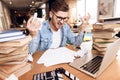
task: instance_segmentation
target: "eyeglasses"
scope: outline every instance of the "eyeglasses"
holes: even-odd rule
[[[52,10],[52,12],[56,17],[58,21],[64,20],[62,21],[67,22],[69,18],[70,17],[63,17],[57,16]]]

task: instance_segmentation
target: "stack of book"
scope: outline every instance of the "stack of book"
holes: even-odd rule
[[[111,24],[97,23],[99,24],[94,24],[93,27],[92,31],[93,33],[93,49],[97,51],[97,52],[101,54],[105,54],[106,48],[113,42],[118,38],[116,37],[115,36],[115,35],[117,32],[115,28],[114,28],[112,24],[110,25]]]
[[[24,38],[16,39],[17,40],[12,40],[8,41],[0,42],[0,79],[6,80],[4,79],[8,78],[11,74],[13,74],[17,77],[21,76],[22,75],[28,71],[31,70],[32,65],[31,64],[27,62],[28,50],[28,44],[31,39],[31,37],[29,36],[25,36]]]
[[[8,29],[10,30],[1,31],[0,34],[0,42],[10,41],[13,40],[18,39],[25,38],[26,34],[25,35],[24,31],[19,30],[15,29]]]

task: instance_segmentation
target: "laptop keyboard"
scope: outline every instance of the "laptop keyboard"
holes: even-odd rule
[[[86,71],[91,73],[94,74],[99,70],[103,57],[99,56],[94,57],[92,60],[91,60],[82,66],[79,68],[81,68]]]

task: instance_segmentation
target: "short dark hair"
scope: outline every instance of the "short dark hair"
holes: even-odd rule
[[[54,10],[52,11],[56,12],[60,11],[67,12],[69,11],[69,7],[67,3],[66,4],[65,0],[50,0],[50,10]]]

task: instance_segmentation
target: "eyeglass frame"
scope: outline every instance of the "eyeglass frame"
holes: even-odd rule
[[[62,21],[67,22],[69,18],[70,17],[61,17],[57,15],[56,15],[54,11],[51,11],[56,17],[58,21],[64,20]]]

